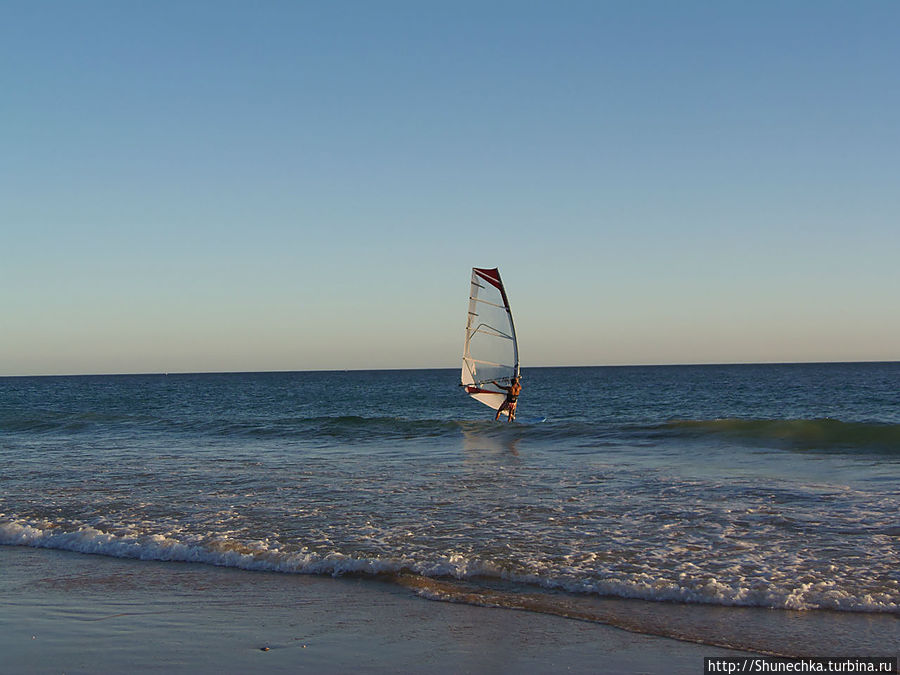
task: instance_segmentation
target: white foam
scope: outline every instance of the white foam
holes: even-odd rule
[[[900,591],[855,595],[841,588],[834,580],[795,583],[786,575],[748,577],[730,574],[720,578],[700,574],[691,562],[672,579],[653,571],[637,568],[625,571],[610,569],[587,578],[576,571],[547,570],[547,566],[535,560],[530,567],[511,566],[459,552],[436,558],[423,553],[418,559],[413,555],[378,558],[355,557],[336,550],[323,554],[307,550],[287,551],[268,541],[244,541],[219,533],[211,537],[165,534],[139,534],[137,529],[120,529],[115,534],[84,524],[61,525],[46,521],[0,520],[0,544],[46,548],[132,559],[199,563],[250,570],[337,576],[349,574],[373,575],[409,572],[432,578],[453,578],[464,580],[482,578],[497,579],[567,592],[648,600],[735,606],[753,606],[799,610],[822,609],[900,613]]]
[[[86,525],[67,531],[48,523],[45,528],[18,521],[0,522],[0,545],[19,545],[133,559],[197,563],[259,571],[338,575],[347,574],[375,574],[396,572],[404,568],[404,561],[353,558],[336,551],[325,555],[302,552],[282,552],[276,547],[269,547],[263,542],[242,543],[220,536],[204,541],[183,541],[159,534],[137,535],[114,535]]]

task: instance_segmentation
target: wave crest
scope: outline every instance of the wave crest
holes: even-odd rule
[[[537,573],[513,572],[482,558],[450,553],[445,556],[417,560],[400,554],[390,557],[368,557],[334,551],[324,554],[305,550],[286,550],[268,541],[236,541],[224,535],[183,539],[168,535],[107,532],[85,524],[2,520],[0,524],[0,545],[18,545],[141,560],[198,563],[256,571],[338,576],[350,575],[383,576],[413,575],[423,580],[411,585],[426,598],[491,605],[484,597],[498,598],[496,594],[484,592],[483,603],[448,590],[460,588],[443,584],[440,580],[453,580],[478,584],[502,582],[545,591],[585,596],[739,607],[762,607],[797,610],[827,609],[857,612],[878,612],[897,613],[900,609],[896,595],[888,592],[858,596],[838,589],[831,582],[799,584],[795,587],[774,587],[763,592],[737,584],[722,583],[712,578],[685,580],[679,584],[649,577],[594,580],[570,578],[550,578]],[[521,597],[520,592],[509,597]]]
[[[770,420],[755,419],[726,418],[711,420],[674,420],[662,426],[665,430],[688,435],[717,435],[755,443],[775,443],[798,449],[872,450],[900,454],[900,425],[890,424],[855,422],[845,422],[831,418]]]

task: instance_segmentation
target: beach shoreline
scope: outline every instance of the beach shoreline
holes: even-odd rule
[[[705,656],[741,656],[747,653],[638,634],[600,624],[526,612],[425,600],[396,585],[373,580],[245,571],[198,564],[132,560],[18,546],[0,546],[0,591],[0,651],[10,672],[49,673],[183,672],[201,673],[258,672],[346,672],[513,673],[570,672],[574,673],[701,672]]]

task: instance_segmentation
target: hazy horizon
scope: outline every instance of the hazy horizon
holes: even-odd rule
[[[238,371],[193,371],[147,372],[71,373],[43,373],[20,375],[0,375],[0,379],[4,378],[55,377],[123,377],[197,375],[243,375],[266,374],[321,373],[354,372],[381,372],[427,370],[444,370],[453,372],[460,370],[460,366],[434,366],[415,368],[373,368],[335,369],[331,368],[290,370]],[[535,369],[598,368],[668,368],[758,366],[848,365],[875,365],[900,363],[900,361],[889,361],[837,361],[829,362],[817,361],[795,362],[743,362],[721,363],[716,362],[696,363],[661,363],[615,364],[561,365],[531,365],[521,367],[526,376],[528,370]]]

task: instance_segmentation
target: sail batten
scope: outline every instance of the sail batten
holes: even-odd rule
[[[487,328],[478,327],[473,332],[511,340],[513,339],[513,336],[503,333],[496,329],[491,327],[485,327]]]
[[[498,409],[505,399],[506,392],[496,387],[493,383],[509,384],[519,373],[518,350],[514,324],[505,288],[497,268],[473,268],[471,282],[461,378],[461,383],[471,397],[492,408]]]
[[[514,367],[507,364],[498,363],[490,361],[473,359],[472,360],[473,363],[493,366],[512,369]]]
[[[477,302],[478,302],[500,308],[500,309],[504,309],[508,312],[508,308],[504,307],[504,305],[497,304],[489,301],[477,298],[469,298]]]

